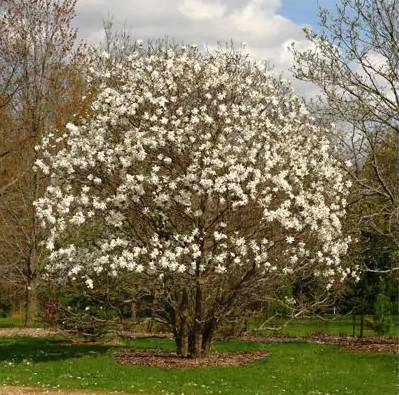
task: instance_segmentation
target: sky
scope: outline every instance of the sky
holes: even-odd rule
[[[305,24],[317,29],[318,20],[318,16],[317,12],[320,5],[321,6],[330,10],[333,10],[337,1],[338,0],[283,0],[279,3],[281,4],[280,8],[278,12],[300,25],[304,25]]]
[[[277,71],[290,78],[289,69],[293,59],[287,48],[294,41],[299,48],[306,48],[307,44],[302,29],[307,25],[317,30],[317,15],[318,5],[330,8],[334,8],[335,0],[78,0],[76,24],[81,36],[91,42],[99,42],[103,36],[102,22],[108,15],[112,15],[117,29],[124,26],[135,38],[143,40],[161,38],[166,36],[187,43],[194,43],[212,48],[219,42],[226,42],[232,40],[237,45],[245,42],[249,52],[254,59],[266,60],[274,66]],[[309,94],[308,87],[295,81],[294,86],[298,90]]]

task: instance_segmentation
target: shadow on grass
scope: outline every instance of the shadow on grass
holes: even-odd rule
[[[65,338],[42,338],[20,337],[15,337],[8,339],[0,339],[0,362],[6,362],[19,363],[28,361],[31,362],[44,362],[68,359],[97,354],[104,354],[112,347],[104,345],[89,345],[79,344],[75,345]]]

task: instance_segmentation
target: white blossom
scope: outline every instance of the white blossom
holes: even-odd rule
[[[45,136],[36,165],[39,171],[50,175],[50,183],[42,197],[35,202],[36,214],[48,231],[49,266],[60,272],[65,269],[72,277],[82,272],[109,272],[112,276],[128,270],[163,281],[165,272],[188,279],[199,274],[220,278],[233,276],[254,265],[258,276],[291,276],[304,266],[327,283],[349,276],[340,258],[347,252],[349,239],[343,234],[341,222],[345,214],[346,198],[350,187],[339,165],[329,153],[331,148],[323,130],[313,122],[286,82],[276,79],[262,66],[248,63],[242,54],[238,64],[236,56],[220,50],[202,54],[194,47],[143,54],[142,44],[122,65],[105,54],[100,55],[113,67],[92,67],[92,78],[101,81],[99,92],[92,105],[92,117],[69,124],[57,145],[55,136]],[[94,282],[88,277],[86,284],[91,288]]]

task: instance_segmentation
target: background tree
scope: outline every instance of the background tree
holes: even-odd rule
[[[14,288],[25,294],[26,320],[30,320],[29,311],[34,311],[36,282],[42,257],[40,243],[42,239],[42,232],[37,225],[32,204],[40,193],[45,183],[43,179],[31,170],[37,156],[34,148],[46,133],[64,125],[73,112],[80,111],[83,84],[75,65],[76,55],[74,49],[76,33],[71,24],[74,14],[75,0],[1,0],[0,27],[0,86],[1,98],[0,106],[4,122],[0,123],[0,155],[1,159],[0,189],[3,193],[0,200],[0,268],[2,277],[12,283]]]
[[[387,334],[391,328],[394,320],[397,320],[398,303],[397,282],[395,276],[387,275],[397,262],[398,258],[398,253],[397,248],[394,242],[379,233],[363,230],[359,236],[358,244],[352,247],[350,253],[350,257],[357,262],[359,266],[369,268],[361,274],[360,281],[355,284],[348,284],[343,294],[339,296],[337,303],[337,307],[340,313],[353,315],[354,324],[353,335],[363,336],[366,327],[376,330],[382,334]],[[358,326],[359,330],[355,330]]]
[[[305,51],[293,50],[296,63],[294,71],[297,78],[314,83],[320,88],[321,96],[319,100],[313,102],[313,109],[323,120],[336,123],[338,127],[334,136],[337,145],[337,152],[346,170],[355,182],[355,190],[352,194],[351,203],[359,204],[356,209],[360,225],[367,227],[369,232],[377,232],[394,241],[399,248],[399,193],[398,184],[399,176],[399,4],[398,0],[341,0],[335,11],[330,13],[323,8],[320,13],[320,33],[305,29],[307,37],[310,42],[310,49]],[[397,263],[391,270],[398,270]]]
[[[383,332],[387,330],[387,322],[392,319],[393,308],[389,314],[387,306],[397,304],[397,292],[392,292],[397,281],[399,256],[399,79],[399,2],[395,0],[341,0],[333,13],[322,8],[320,12],[320,32],[305,31],[311,46],[305,51],[293,50],[296,63],[294,71],[297,78],[314,83],[320,90],[321,96],[312,102],[312,110],[322,124],[334,122],[337,127],[330,137],[336,147],[336,156],[354,182],[349,199],[350,220],[348,225],[359,240],[358,246],[351,251],[351,257],[365,269],[360,281],[354,286],[350,286],[339,306],[343,312],[351,310],[355,318],[360,313],[360,335],[362,335],[365,321],[365,314],[375,314],[375,325]]]
[[[342,235],[341,221],[344,216],[348,184],[329,151],[330,147],[322,129],[313,124],[288,84],[274,78],[263,66],[252,64],[241,51],[223,50],[202,54],[194,47],[173,48],[166,46],[138,47],[123,65],[106,53],[102,54],[103,69],[96,60],[93,81],[102,80],[99,92],[92,106],[93,116],[89,119],[76,119],[74,124],[68,124],[62,138],[45,137],[42,144],[42,157],[35,164],[51,179],[45,195],[36,202],[37,215],[49,232],[47,240],[51,272],[85,281],[89,288],[95,287],[102,275],[121,276],[136,271],[138,292],[150,298],[158,319],[166,323],[174,334],[178,352],[183,356],[202,356],[208,351],[216,328],[222,321],[257,300],[276,299],[298,315],[310,307],[309,299],[303,297],[296,300],[288,291],[293,283],[303,278],[312,278],[320,284],[321,295],[315,294],[312,303],[323,303],[325,293],[335,282],[357,274],[341,264],[340,256],[346,252],[348,240]]]

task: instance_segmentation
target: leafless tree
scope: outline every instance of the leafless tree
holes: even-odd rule
[[[0,166],[1,170],[0,185],[1,196],[0,205],[0,268],[3,278],[7,278],[25,294],[26,320],[32,319],[29,313],[34,311],[36,281],[41,264],[41,232],[36,223],[33,204],[44,183],[32,169],[36,157],[35,146],[44,134],[57,127],[62,125],[76,107],[73,102],[78,95],[70,80],[78,81],[72,65],[77,52],[75,48],[76,32],[71,26],[76,0],[0,0],[0,7],[0,105],[7,117],[7,122],[0,123]]]
[[[314,83],[321,91],[320,99],[313,102],[313,110],[325,122],[333,122],[337,124],[337,133],[333,136],[337,143],[337,151],[347,171],[354,181],[354,191],[351,203],[360,225],[387,238],[399,247],[399,93],[399,0],[341,0],[333,13],[321,8],[320,15],[321,32],[305,30],[307,37],[310,42],[310,49],[303,51],[298,50],[294,44],[293,51],[296,62],[294,72],[297,78]]]

